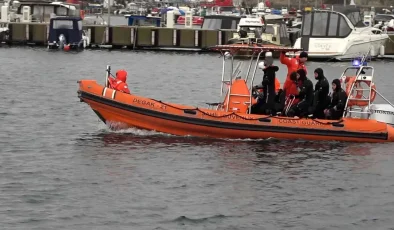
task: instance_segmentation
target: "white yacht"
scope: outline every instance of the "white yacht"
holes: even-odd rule
[[[237,32],[233,33],[233,37],[228,41],[228,44],[238,43],[240,39],[253,38],[257,38],[261,39],[264,43],[271,44],[289,46],[291,45],[287,31],[287,28],[284,22],[278,21],[276,17],[271,17],[268,15],[264,17],[253,16],[241,18],[237,27]]]
[[[308,53],[310,58],[333,59],[341,60],[342,59],[351,59],[361,54],[366,53],[370,50],[370,56],[375,57],[379,55],[384,55],[384,44],[388,38],[388,34],[377,28],[368,27],[363,23],[363,19],[358,8],[354,7],[342,7],[342,9],[335,9],[335,11],[323,10],[317,10],[304,15],[302,21],[301,37],[296,40],[294,48],[301,48]]]

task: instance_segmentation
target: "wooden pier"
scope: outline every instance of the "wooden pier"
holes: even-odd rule
[[[226,44],[236,30],[208,30],[196,29],[174,28],[146,27],[117,26],[93,25],[84,26],[84,30],[87,31],[87,35],[90,39],[90,47],[112,46],[113,49],[127,48],[128,49],[159,49],[178,50],[183,49],[190,50],[203,51],[212,46]],[[1,23],[9,28],[9,44],[18,44],[44,46],[47,45],[47,41],[49,30],[49,24],[39,23]],[[394,33],[385,44],[385,55],[394,55]]]
[[[223,30],[217,31],[211,30],[170,28],[150,27],[113,26],[95,25],[84,26],[84,30],[88,32],[86,34],[90,39],[90,46],[93,47],[97,46],[110,45],[115,49],[120,48],[136,49],[151,48],[184,49],[203,50],[215,45],[226,44],[228,40],[233,36],[234,30]],[[9,33],[9,44],[21,44],[42,46],[46,46],[49,30],[49,25],[41,23],[8,23]]]

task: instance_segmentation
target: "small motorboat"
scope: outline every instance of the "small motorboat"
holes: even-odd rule
[[[84,49],[90,45],[90,40],[83,29],[83,19],[84,18],[80,17],[59,16],[50,19],[49,27],[48,44],[48,49],[62,49],[66,50],[75,49]]]
[[[151,130],[174,135],[188,135],[201,137],[222,138],[234,138],[263,139],[267,138],[292,139],[362,142],[394,142],[394,106],[386,100],[388,104],[373,104],[376,95],[380,95],[373,83],[373,67],[358,64],[347,68],[341,76],[347,83],[349,94],[342,119],[336,120],[330,120],[314,119],[309,116],[305,118],[288,117],[279,113],[275,115],[258,115],[250,113],[251,107],[256,101],[254,97],[255,90],[254,81],[260,58],[265,56],[267,52],[279,51],[296,52],[300,49],[259,46],[242,46],[235,45],[219,45],[212,48],[221,52],[223,57],[222,90],[223,100],[218,103],[207,103],[207,108],[202,108],[165,102],[132,94],[126,94],[110,88],[108,82],[111,75],[109,65],[107,69],[105,84],[100,84],[94,80],[80,80],[78,94],[80,101],[87,103],[102,121],[114,129],[135,128],[147,130]],[[239,61],[235,66],[233,57],[238,51],[249,50],[257,57],[257,62],[252,56],[246,71],[242,73],[242,65],[248,61]],[[228,79],[225,78],[227,60],[231,61],[231,70]],[[352,70],[356,70],[358,74],[354,75],[347,74]],[[370,87],[359,88],[360,83],[366,84]]]
[[[9,40],[9,38],[10,32],[8,27],[1,27],[0,25],[0,45],[4,42],[8,42]]]
[[[282,46],[292,46],[288,37],[286,25],[282,22],[280,23],[276,22],[272,23],[274,20],[267,19],[264,15],[260,17],[252,17],[241,18],[237,27],[237,32],[233,33],[232,38],[226,44],[231,44],[242,43],[242,40],[252,38],[261,39],[264,44],[272,44]],[[267,21],[272,21],[268,24]]]

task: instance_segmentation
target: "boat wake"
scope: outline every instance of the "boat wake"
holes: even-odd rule
[[[114,130],[110,130],[111,133],[124,134],[129,134],[137,136],[173,136],[175,135],[167,134],[151,130],[144,130],[136,128],[126,128],[128,129]]]
[[[256,142],[263,141],[276,140],[275,138],[261,139],[256,139],[244,138],[246,139],[236,138],[233,139],[229,138],[211,138],[197,137],[190,135],[182,136],[178,136],[164,133],[152,130],[147,130],[136,128],[128,128],[126,124],[119,122],[106,122],[106,126],[107,127],[100,131],[102,131],[106,133],[121,134],[128,134],[136,136],[153,136],[172,137],[188,139],[192,138],[203,139],[208,139],[220,141],[228,141],[232,142],[236,141],[247,142]]]

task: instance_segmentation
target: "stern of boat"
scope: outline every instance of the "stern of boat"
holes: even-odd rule
[[[388,139],[389,142],[394,142],[394,127],[391,125],[387,125]]]

